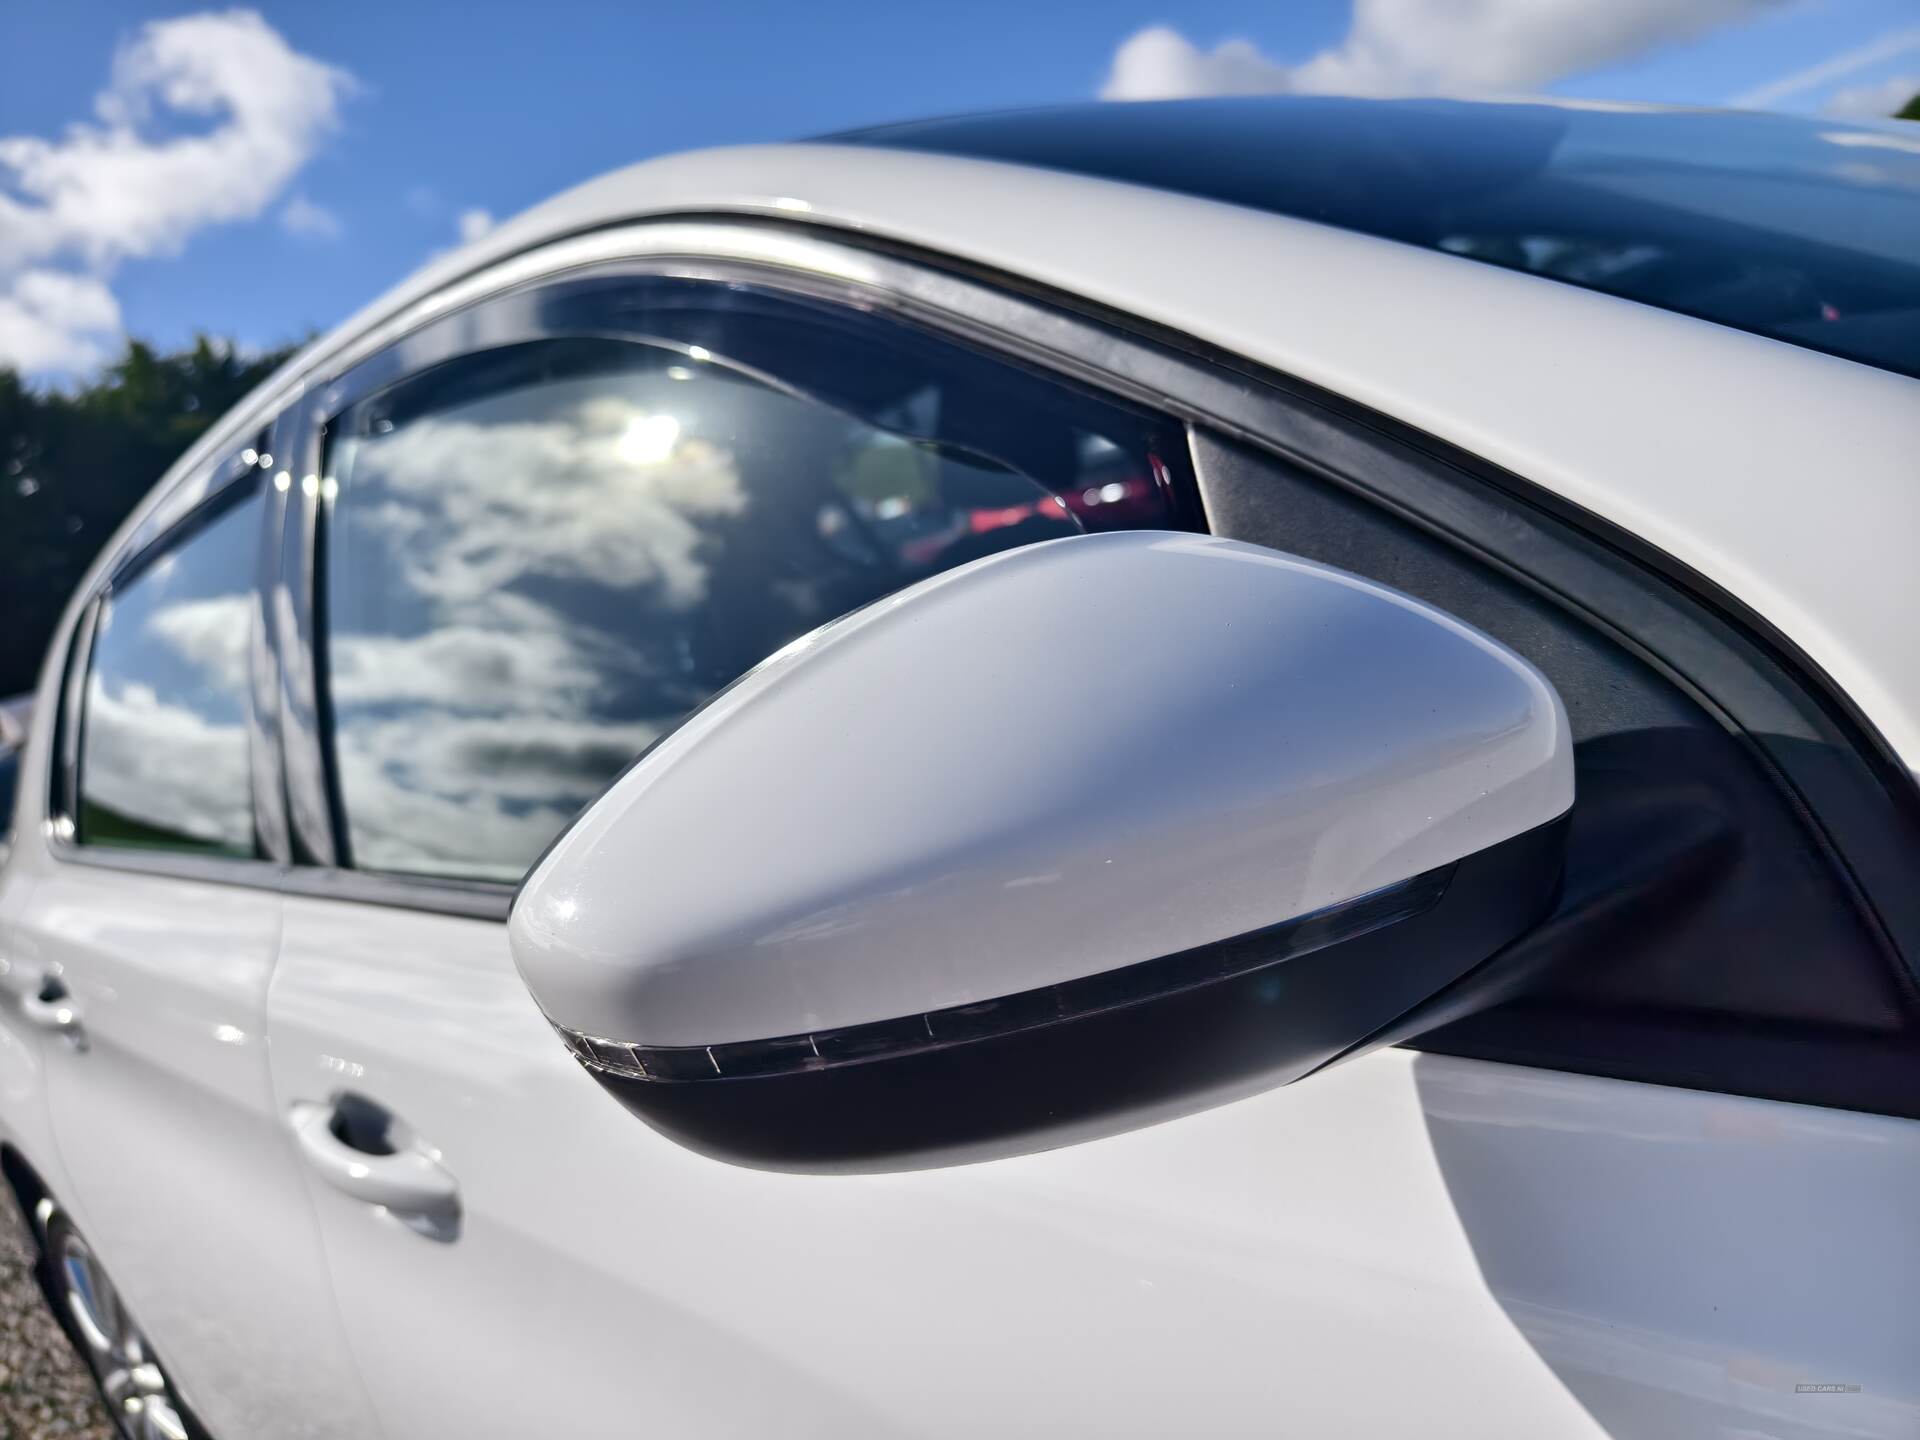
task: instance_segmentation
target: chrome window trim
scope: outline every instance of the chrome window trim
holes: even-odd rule
[[[800,273],[814,267],[852,281],[869,277],[859,266],[865,252],[856,247],[825,245],[824,250],[837,250],[846,262],[835,266],[810,236],[798,236],[765,218],[764,212],[747,206],[734,218],[688,220],[666,216],[592,228],[579,235],[542,238],[520,252],[483,265],[389,315],[368,319],[359,331],[319,341],[213,425],[181,458],[182,474],[137,505],[126,544],[129,551],[148,545],[206,497],[210,463],[301,403],[309,391],[437,317],[509,289],[599,260],[662,254],[691,246],[688,258],[755,259]],[[737,236],[756,236],[769,244],[734,243]],[[707,234],[713,234],[711,251],[701,248]],[[588,249],[577,254],[573,247],[585,242]]]
[[[294,896],[380,905],[504,923],[512,902],[514,888],[494,883],[420,879],[376,873],[288,865],[277,861],[137,850],[84,847],[57,836],[49,836],[49,852],[58,863],[147,876],[236,886]]]
[[[286,868],[278,862],[261,858],[249,859],[127,847],[111,848],[79,845],[70,837],[56,833],[49,835],[49,852],[57,862],[108,870],[267,889],[279,889],[277,876]]]
[[[287,894],[326,900],[339,900],[424,911],[505,923],[517,886],[485,881],[466,881],[451,877],[426,877],[308,865],[292,867],[280,877],[277,887]]]
[[[357,368],[444,318],[506,295],[557,281],[629,274],[751,284],[888,314],[1157,410],[1183,415],[1188,410],[1164,389],[1168,357],[1103,323],[924,262],[861,247],[856,236],[800,232],[790,223],[760,218],[647,219],[554,241],[466,276],[370,328],[321,360],[302,379],[304,417],[317,429],[359,395],[359,387],[341,385]]]
[[[269,423],[262,421],[251,430],[222,421],[214,428],[231,436],[218,444],[151,505],[120,547],[94,587],[95,594],[109,588],[132,570],[142,567],[151,551],[174,541],[182,527],[193,523],[195,518],[221,502],[234,486],[259,478],[260,465],[242,459],[242,451]]]

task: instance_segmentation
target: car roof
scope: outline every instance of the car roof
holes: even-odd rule
[[[1876,128],[1777,114],[1621,105],[1289,96],[1123,104],[1088,104],[910,122],[827,137],[830,141],[1003,161],[1119,180],[1313,221],[1517,268],[1920,377],[1920,126]]]
[[[1910,768],[1920,769],[1920,656],[1904,619],[1920,606],[1920,572],[1908,555],[1920,516],[1911,458],[1920,452],[1920,380],[1463,257],[1208,198],[1037,166],[873,145],[834,142],[740,147],[665,156],[599,177],[506,222],[477,242],[437,259],[292,359],[185,454],[102,553],[96,579],[121,551],[190,509],[214,459],[249,440],[264,420],[368,351],[512,278],[654,244],[644,234],[719,216],[758,226],[760,260],[781,265],[776,234],[903,245],[943,263],[979,267],[1249,359],[1456,445],[1622,527],[1756,609],[1835,680]]]

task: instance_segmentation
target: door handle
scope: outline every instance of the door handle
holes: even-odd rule
[[[381,1108],[357,1096],[344,1095],[327,1104],[300,1102],[291,1107],[290,1123],[303,1159],[332,1187],[367,1204],[383,1207],[420,1232],[441,1239],[455,1238],[459,1213],[458,1186],[450,1172]]]
[[[36,992],[21,996],[19,1004],[23,1018],[36,1027],[62,1035],[78,1049],[85,1049],[85,1037],[80,1025],[80,1012],[63,982],[57,975],[47,975]]]

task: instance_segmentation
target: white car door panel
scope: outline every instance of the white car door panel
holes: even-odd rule
[[[1920,1123],[1898,1118],[1425,1055],[1410,1066],[1438,1183],[1483,1282],[1530,1345],[1608,1435],[1675,1437],[1750,1433],[1804,1440],[1827,1435],[1896,1436],[1920,1429],[1920,1375],[1910,1361],[1920,1332],[1920,1298],[1908,1278],[1920,1271],[1920,1228],[1910,1223],[1910,1198],[1920,1191]]]
[[[159,1342],[168,1369],[210,1429],[221,1436],[358,1437],[367,1433],[365,1402],[343,1346],[312,1218],[284,1124],[271,1101],[264,1006],[281,930],[281,898],[271,891],[67,863],[51,868],[36,888],[22,923],[48,965],[58,965],[79,1017],[84,1049],[55,1038],[43,1047],[53,1131],[68,1180],[58,1195],[102,1255],[139,1324]]]
[[[356,1356],[391,1435],[515,1435],[633,1426],[689,1434],[888,1434],[1649,1436],[1911,1434],[1920,1414],[1909,1344],[1920,1331],[1920,1236],[1900,1204],[1920,1187],[1920,1125],[1879,1117],[1388,1050],[1279,1091],[1128,1134],[1020,1158],[902,1174],[828,1177],[766,1173],[700,1157],[656,1135],[606,1096],[563,1052],[514,973],[499,924],[344,902],[292,899],[273,997],[274,1069],[283,1103],[363,1092],[430,1139],[461,1186],[459,1239],[437,1243],[315,1180],[313,1192]]]
[[[514,972],[500,924],[293,896],[272,1001],[274,1075],[283,1109],[354,1093],[379,1103],[431,1145],[458,1187],[457,1239],[434,1239],[312,1174],[310,1186],[357,1364],[392,1436],[558,1434],[653,1429],[734,1435],[811,1424],[820,1432],[873,1433],[881,1418],[856,1375],[808,1374],[788,1349],[789,1320],[756,1339],[753,1296],[795,1295],[788,1274],[803,1255],[785,1258],[756,1176],[741,1171],[747,1186],[708,1194],[697,1216],[660,1190],[677,1158],[604,1097],[558,1044]],[[537,1132],[529,1149],[507,1139],[522,1126]]]

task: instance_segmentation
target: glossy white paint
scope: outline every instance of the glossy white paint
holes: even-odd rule
[[[445,1217],[451,1222],[458,1209],[458,1185],[432,1152],[416,1143],[407,1143],[382,1156],[349,1146],[333,1132],[334,1105],[303,1102],[290,1107],[286,1115],[303,1160],[314,1173],[343,1194],[387,1211],[410,1223]]]
[[[28,1020],[19,1002],[38,992],[47,961],[35,937],[20,926],[36,884],[24,865],[9,873],[0,859],[0,1141],[24,1156],[33,1156],[46,1184],[64,1187],[68,1181],[54,1145],[50,1118],[47,1112],[43,1046],[45,1030]]]
[[[945,1009],[1070,981],[1269,927],[1472,855],[1564,815],[1574,801],[1571,735],[1558,695],[1527,660],[1425,603],[1347,573],[1230,540],[1163,532],[1112,532],[1006,551],[928,579],[795,641],[712,701],[618,780],[548,851],[517,897],[509,935],[522,974],[550,1019],[586,1033],[654,1045],[693,1046],[788,1035]]]
[[[60,976],[77,1023],[75,1041],[42,1030],[40,1045],[53,1145],[26,1151],[97,1250],[138,1323],[160,1346],[170,1374],[208,1425],[220,1436],[361,1437],[371,1421],[340,1330],[298,1163],[272,1095],[267,1063],[267,986],[278,954],[282,901],[272,891],[117,871],[84,863],[46,865],[8,929],[14,951],[31,950],[33,971]]]
[[[485,923],[290,898],[285,952],[273,990],[274,1068],[284,1104],[353,1089],[378,1097],[435,1146],[461,1188],[461,1238],[441,1245],[317,1182],[314,1193],[349,1334],[389,1436],[621,1433],[624,1425],[683,1435],[962,1436],[986,1434],[1509,1437],[1906,1436],[1920,1423],[1920,1379],[1910,1349],[1920,1330],[1920,1230],[1909,1219],[1920,1178],[1920,1126],[1895,1120],[1390,1051],[1233,1105],[1066,1149],[944,1170],[833,1178],[754,1171],[703,1158],[648,1130],[567,1058],[514,974],[501,928]],[[1795,1394],[1796,1383],[1860,1384],[1858,1393]]]

